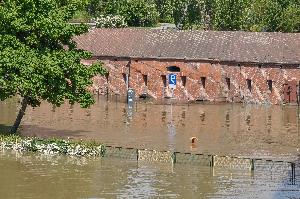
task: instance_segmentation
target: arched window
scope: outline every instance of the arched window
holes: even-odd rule
[[[168,66],[167,69],[167,71],[172,72],[180,72],[180,68],[176,66]]]

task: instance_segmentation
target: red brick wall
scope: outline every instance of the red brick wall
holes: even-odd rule
[[[287,67],[281,68],[277,66],[266,66],[262,67],[250,65],[228,65],[205,63],[182,61],[166,61],[132,60],[130,66],[130,87],[135,89],[137,98],[144,93],[146,93],[158,101],[166,97],[171,97],[171,91],[168,87],[164,88],[162,74],[168,76],[167,66],[176,66],[180,68],[180,73],[177,73],[177,86],[174,92],[176,100],[186,102],[196,100],[206,100],[215,102],[222,101],[235,102],[260,103],[281,104],[284,100],[283,86],[285,82],[293,80],[299,83],[300,77],[300,69]],[[109,72],[108,80],[106,77],[95,77],[92,90],[96,93],[98,92],[102,94],[109,92],[109,94],[119,94],[126,97],[126,83],[124,79],[125,74],[129,74],[128,61],[108,60],[101,60]],[[270,91],[266,80],[272,80],[272,91]],[[251,80],[251,92],[248,90],[247,79]],[[204,89],[201,83],[201,77],[206,77]],[[186,76],[186,85],[182,86],[182,76]],[[230,78],[230,89],[229,89],[225,78]],[[86,60],[84,64],[91,64],[94,60]],[[144,79],[147,75],[147,85],[146,87]]]

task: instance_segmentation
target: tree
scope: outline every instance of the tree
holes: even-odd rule
[[[173,0],[155,0],[156,7],[159,14],[159,22],[172,23],[174,22],[173,17],[173,4],[174,6]]]
[[[240,30],[243,23],[243,15],[245,11],[249,4],[249,0],[214,0],[213,7],[213,26],[215,30],[227,31],[230,30]]]
[[[300,32],[300,1],[296,0],[252,0],[248,7],[244,13],[244,16],[242,28],[243,30],[254,31],[267,31],[296,32]]]
[[[283,32],[300,32],[300,5],[294,4],[292,4],[285,8],[281,16],[281,22],[279,25],[280,28],[279,29]]]
[[[104,74],[106,71],[99,63],[88,67],[81,64],[81,59],[89,58],[91,54],[82,50],[76,49],[76,45],[72,38],[77,35],[87,32],[88,28],[84,25],[73,25],[68,23],[77,9],[81,8],[84,2],[79,0],[6,0],[0,3],[0,100],[4,100],[11,97],[18,95],[22,97],[21,107],[11,131],[12,133],[16,132],[28,105],[35,107],[40,105],[41,101],[45,100],[57,106],[61,105],[66,99],[72,104],[76,102],[80,103],[81,107],[88,107],[94,102],[93,95],[88,91],[88,87],[92,84],[91,78],[98,74]]]
[[[99,17],[100,15],[109,16],[117,16],[124,17],[126,23],[130,26],[139,26],[143,27],[148,26],[154,26],[158,21],[159,14],[156,8],[156,4],[155,4],[154,0],[92,0],[89,8],[89,12],[95,17]]]
[[[158,23],[158,18],[159,14],[156,8],[156,6],[154,0],[121,0],[119,6],[120,4],[120,8],[118,11],[120,15],[125,17],[126,21],[129,26],[135,26],[148,27],[153,26]]]
[[[180,0],[174,2],[173,13],[174,21],[176,25],[179,29],[202,29],[203,27],[204,7],[204,1],[200,0]]]
[[[211,30],[212,28],[213,5],[214,0],[179,0],[177,1],[173,0],[173,13],[174,21],[177,27],[181,29],[198,29]]]

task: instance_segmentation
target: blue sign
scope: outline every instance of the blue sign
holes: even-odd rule
[[[176,86],[176,74],[169,74],[169,87],[171,88],[175,88]]]

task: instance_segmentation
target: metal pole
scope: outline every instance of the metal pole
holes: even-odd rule
[[[291,164],[291,168],[292,172],[291,175],[291,179],[293,186],[295,183],[295,175],[296,177],[295,172],[295,163],[292,162]]]
[[[126,74],[126,88],[128,92],[129,86],[129,74]]]
[[[130,80],[131,66],[131,58],[128,63],[128,68],[129,66],[128,73],[128,88],[130,88]]]
[[[298,100],[297,99],[298,105],[299,108],[300,98],[300,80],[298,83],[298,93],[297,98]]]
[[[171,91],[172,89],[172,98],[174,98],[174,89],[172,87]]]
[[[250,167],[251,171],[254,171],[254,159],[249,160],[251,161],[251,169]]]
[[[127,104],[129,101],[129,93],[128,93],[130,86],[130,79],[131,65],[131,60],[129,57],[129,61],[127,65],[128,67],[128,73],[126,73],[126,82],[127,96]]]

